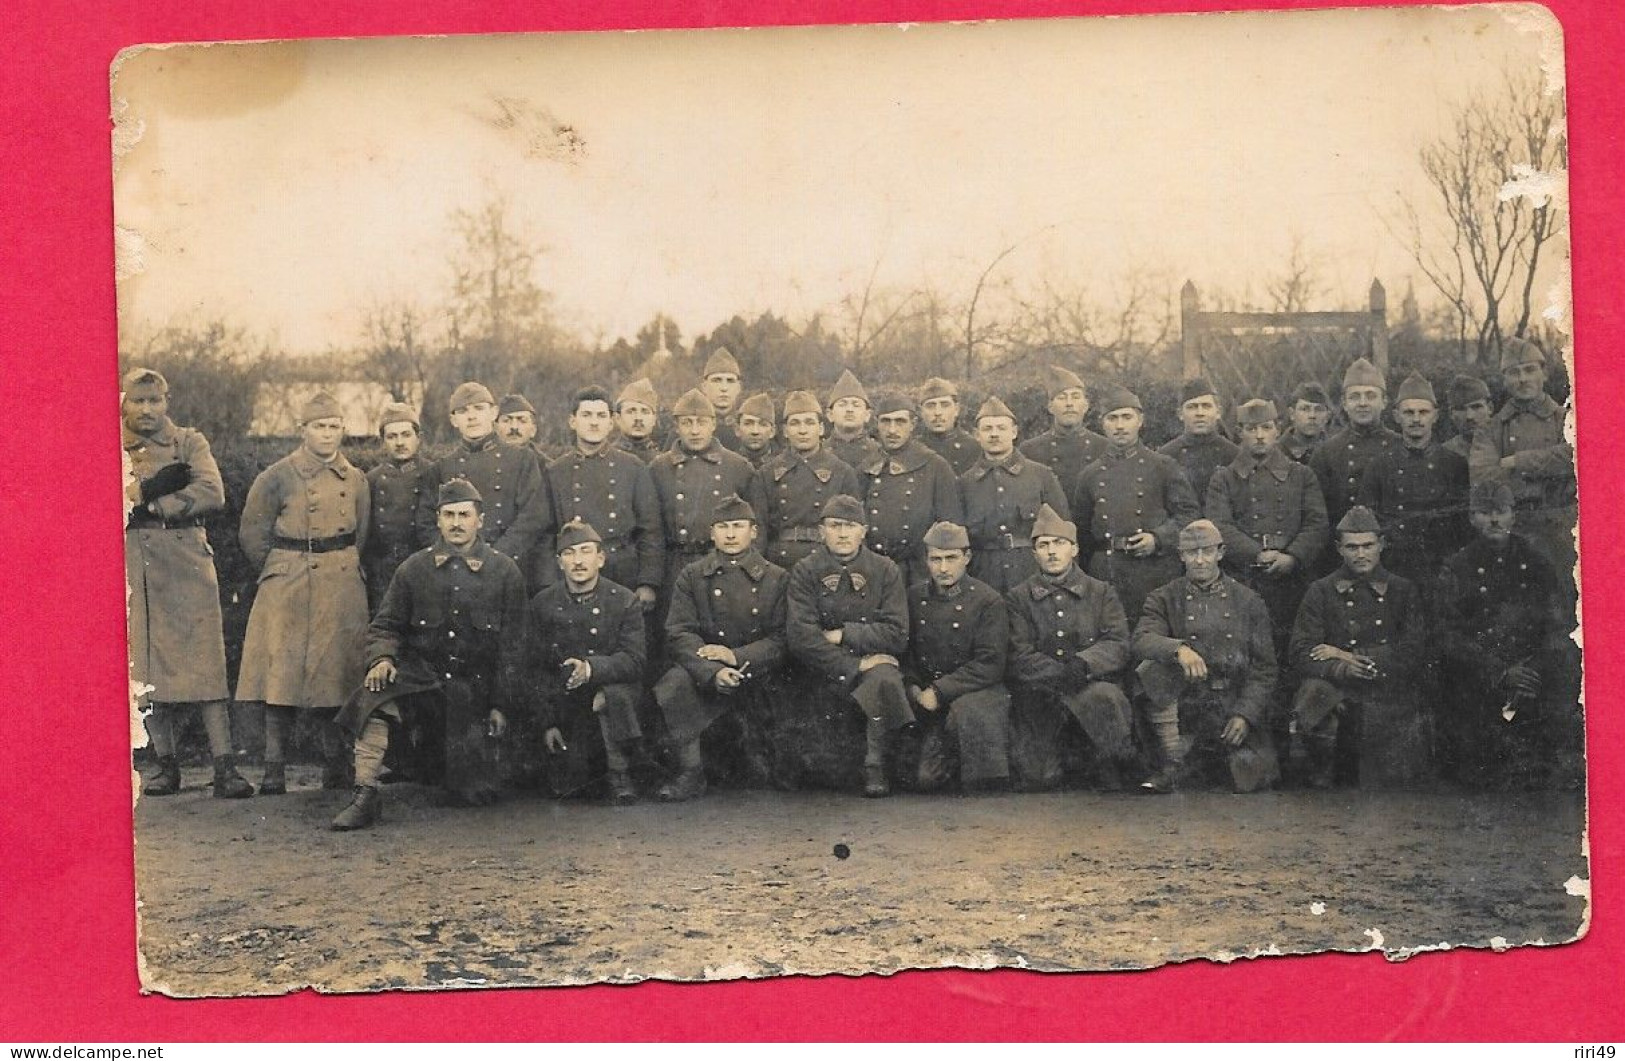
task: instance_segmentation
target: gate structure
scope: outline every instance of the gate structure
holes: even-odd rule
[[[1388,338],[1385,288],[1374,279],[1369,292],[1369,309],[1361,311],[1248,312],[1202,311],[1196,286],[1188,280],[1181,291],[1181,339],[1184,379],[1205,375],[1233,405],[1254,397],[1270,397],[1283,404],[1298,384],[1313,381],[1324,385],[1329,395],[1337,395],[1346,366],[1360,356],[1368,357],[1386,377],[1388,366]]]

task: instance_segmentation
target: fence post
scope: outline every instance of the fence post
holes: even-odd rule
[[[1199,299],[1197,291],[1192,281],[1187,280],[1181,290],[1180,300],[1181,310],[1182,377],[1187,380],[1194,379],[1202,374],[1199,338],[1196,318],[1199,308]]]
[[[1370,290],[1369,302],[1372,319],[1371,328],[1373,362],[1380,373],[1386,378],[1389,366],[1389,339],[1386,322],[1386,292],[1379,279],[1373,279]]]

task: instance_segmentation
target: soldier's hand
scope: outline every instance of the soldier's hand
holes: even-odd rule
[[[861,659],[859,663],[859,673],[865,672],[877,666],[883,665],[900,666],[899,662],[894,656],[887,654],[872,654]]]
[[[934,687],[927,687],[920,691],[917,699],[921,708],[929,712],[935,712],[941,709],[940,699]]]
[[[1310,650],[1309,657],[1314,662],[1340,661],[1351,664],[1354,662],[1354,657],[1346,651],[1331,645],[1323,643],[1315,646]]]
[[[1265,574],[1274,577],[1280,577],[1291,573],[1297,566],[1297,562],[1290,554],[1277,550],[1265,550],[1260,553],[1258,558],[1260,562],[1266,565],[1263,570]]]
[[[658,597],[657,591],[653,586],[641,585],[635,589],[635,595],[643,612],[647,613],[654,608]]]
[[[1133,557],[1148,557],[1154,554],[1157,546],[1157,538],[1149,532],[1139,532],[1129,537],[1125,543],[1125,549]]]
[[[1227,721],[1221,733],[1220,738],[1223,743],[1230,747],[1238,747],[1242,745],[1250,731],[1250,725],[1245,719],[1239,716],[1232,716]]]
[[[1379,675],[1379,669],[1375,660],[1365,656],[1355,655],[1352,660],[1353,670],[1353,676],[1359,680],[1370,681],[1376,680]]]
[[[1508,455],[1500,459],[1500,468],[1504,470],[1511,471],[1516,469],[1517,465],[1516,455]]]
[[[493,738],[499,738],[505,735],[507,728],[507,719],[501,710],[491,709],[488,715],[488,721],[487,736]]]
[[[191,470],[189,465],[181,462],[175,462],[160,468],[149,478],[142,482],[140,489],[140,499],[144,502],[150,502],[160,497],[185,489],[191,482]]]
[[[715,676],[715,683],[719,692],[728,693],[737,689],[745,680],[745,675],[733,666],[726,666]]]
[[[365,688],[372,692],[381,692],[388,685],[395,681],[397,674],[397,669],[392,659],[384,658],[377,661],[369,670],[364,681]]]
[[[568,750],[560,730],[556,727],[552,727],[544,732],[544,746],[549,753],[560,753]]]
[[[564,666],[571,668],[571,673],[566,677],[565,688],[572,691],[587,683],[591,676],[590,664],[585,660],[574,658],[564,660]]]
[[[1539,673],[1533,668],[1523,664],[1519,664],[1508,668],[1503,675],[1502,684],[1524,695],[1533,697],[1539,695],[1541,681]]]
[[[729,667],[736,667],[738,663],[737,657],[732,649],[726,646],[713,644],[706,644],[696,651],[696,655],[703,660],[721,663]]]
[[[1195,682],[1205,680],[1208,675],[1208,668],[1202,656],[1188,646],[1182,645],[1177,649],[1176,660],[1181,668],[1187,681]]]
[[[831,630],[826,630],[822,631],[825,641],[833,645],[841,645],[843,638],[843,631],[839,628]]]

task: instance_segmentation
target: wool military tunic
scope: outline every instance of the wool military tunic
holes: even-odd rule
[[[964,516],[958,481],[946,461],[912,439],[897,451],[861,470],[865,484],[862,495],[869,518],[867,540],[870,548],[899,564],[908,582],[926,578],[924,534],[935,522],[946,521],[964,525]]]
[[[1315,451],[1326,437],[1324,435],[1311,439],[1300,435],[1295,428],[1288,428],[1281,436],[1278,444],[1284,453],[1295,463],[1307,464]]]
[[[1156,452],[1174,459],[1184,472],[1201,509],[1205,501],[1206,493],[1215,471],[1230,464],[1240,452],[1239,447],[1216,433],[1204,436],[1182,434],[1159,448]]]
[[[758,479],[767,496],[766,509],[758,509],[766,556],[788,571],[822,542],[820,523],[822,510],[830,499],[841,494],[861,496],[860,480],[855,470],[821,446],[809,455],[788,449],[767,461],[760,470]]]
[[[430,544],[437,536],[435,503],[436,493],[433,462],[414,456],[403,461],[387,459],[372,468],[366,475],[371,501],[370,529],[361,551],[369,599],[375,605],[381,601],[395,571],[409,556]]]
[[[237,700],[309,708],[333,708],[344,703],[361,679],[361,639],[368,623],[366,595],[356,542],[366,538],[370,520],[370,491],[364,476],[341,453],[325,463],[303,447],[264,470],[252,484],[240,521],[239,540],[248,561],[261,568],[256,596],[248,622],[236,695]]]
[[[915,437],[921,444],[946,460],[956,475],[962,475],[983,456],[981,447],[974,437],[958,427],[952,427],[948,431],[937,433],[927,430],[919,432]]]
[[[850,439],[845,439],[832,432],[824,441],[824,448],[855,470],[867,468],[885,455],[883,449],[873,437],[867,434],[862,434]]]
[[[736,452],[750,462],[753,466],[759,470],[769,461],[780,453],[786,447],[781,447],[777,441],[771,439],[766,445],[759,449],[753,450],[741,442]]]
[[[1576,557],[1573,536],[1577,519],[1577,498],[1573,446],[1565,438],[1565,407],[1544,393],[1532,403],[1507,402],[1476,434],[1468,460],[1473,480],[1503,479],[1511,485],[1517,514],[1516,528],[1547,553],[1569,593],[1573,592],[1571,580]],[[1509,470],[1501,468],[1502,458],[1511,456],[1515,465]]]
[[[528,608],[526,652],[538,729],[565,728],[593,716],[591,701],[600,690],[606,696],[601,715],[606,735],[617,741],[641,736],[635,711],[646,657],[643,611],[632,591],[601,576],[591,591],[576,594],[565,580],[548,587],[533,597]],[[563,663],[569,659],[586,660],[592,673],[586,684],[567,691]]]
[[[664,534],[660,517],[660,504],[649,469],[631,454],[606,446],[591,455],[574,446],[543,470],[559,527],[577,518],[591,525],[600,534],[606,559],[602,575],[621,585],[659,587],[664,577]],[[546,553],[553,555],[552,534],[548,535]],[[554,564],[547,581],[560,577]]]
[[[899,570],[894,563],[863,546],[853,558],[841,561],[821,545],[792,569],[787,594],[787,644],[791,654],[820,677],[856,699],[870,720],[892,730],[912,722],[912,711],[902,694],[901,670],[887,666],[860,672],[862,658],[881,653],[901,660],[909,642],[907,593]],[[841,630],[842,643],[833,645],[822,636],[825,630]]]
[[[691,453],[679,444],[656,458],[650,466],[661,510],[662,530],[668,552],[668,567],[675,565],[672,574],[708,549],[713,510],[720,499],[736,493],[760,513],[769,511],[755,469],[747,460],[713,442],[700,453]]]
[[[642,439],[635,440],[622,436],[617,438],[614,444],[616,449],[630,454],[647,466],[666,449],[654,433]]]
[[[1435,443],[1418,449],[1402,444],[1379,455],[1365,470],[1358,501],[1373,511],[1383,528],[1385,543],[1382,563],[1394,572],[1421,585],[1430,585],[1443,562],[1466,543],[1471,533],[1467,517],[1468,469],[1465,459]]]
[[[1026,456],[1051,469],[1064,489],[1069,489],[1077,480],[1083,469],[1106,454],[1109,444],[1103,436],[1082,427],[1072,431],[1065,431],[1056,427],[1021,444],[1019,448]]]
[[[1329,521],[1334,528],[1350,508],[1359,503],[1358,497],[1365,470],[1379,455],[1403,444],[1399,434],[1378,423],[1364,427],[1352,424],[1324,441],[1309,458],[1309,466],[1314,472],[1324,493]]]
[[[475,442],[460,439],[453,451],[436,461],[435,486],[457,477],[465,478],[481,493],[484,519],[482,538],[502,553],[524,564],[528,555],[558,523],[542,469],[542,458],[531,448],[504,445],[493,434]]]
[[[1086,467],[1075,485],[1073,509],[1080,537],[1079,547],[1089,553],[1088,573],[1113,585],[1131,623],[1137,619],[1147,593],[1177,576],[1181,570],[1176,548],[1179,531],[1201,514],[1190,484],[1178,462],[1137,442],[1123,450],[1109,449],[1106,456]],[[1139,533],[1150,533],[1156,538],[1156,550],[1150,557],[1135,557],[1122,550],[1127,539]]]
[[[1208,488],[1206,514],[1220,529],[1225,545],[1224,567],[1233,577],[1264,597],[1277,639],[1284,642],[1309,581],[1310,572],[1328,547],[1330,533],[1324,494],[1311,469],[1293,461],[1277,446],[1261,462],[1242,451],[1230,465],[1215,472]],[[1297,568],[1283,576],[1267,576],[1253,566],[1264,549],[1283,551],[1296,560]]]
[[[909,589],[911,632],[909,653],[903,671],[912,685],[934,689],[941,704],[935,714],[921,710],[917,715],[927,727],[939,726],[951,735],[959,753],[961,781],[971,783],[1009,776],[1010,698],[1003,682],[1009,644],[1008,613],[999,593],[983,582],[967,575],[945,592],[927,577]],[[930,739],[921,754],[922,774],[929,780],[944,779],[946,761]]]
[[[190,482],[182,490],[155,499],[146,506],[137,501],[129,514],[124,535],[130,653],[130,677],[136,688],[152,686],[148,698],[160,704],[222,700],[228,697],[220,598],[214,555],[201,521],[224,507],[225,496],[222,478],[205,436],[195,430],[177,426],[167,419],[150,437],[123,430],[123,447],[136,481],[147,479],[161,468],[178,462],[190,466]]]
[[[1053,471],[1015,450],[996,462],[982,456],[960,479],[966,526],[973,550],[970,572],[1002,594],[1037,571],[1030,544],[1032,528],[1041,507],[1047,503],[1064,519],[1069,518],[1070,505]]]
[[[1132,649],[1136,658],[1177,668],[1177,649],[1187,647],[1200,654],[1208,667],[1208,677],[1203,683],[1186,683],[1182,697],[1201,692],[1213,693],[1227,716],[1238,716],[1246,720],[1259,740],[1264,739],[1270,698],[1277,676],[1277,664],[1268,611],[1259,595],[1225,574],[1204,588],[1183,575],[1148,595],[1135,630]],[[1161,702],[1143,670],[1140,677],[1155,700]]]
[[[1448,439],[1442,444],[1445,449],[1466,459],[1470,458],[1471,446],[1471,439],[1464,435],[1458,434]]]

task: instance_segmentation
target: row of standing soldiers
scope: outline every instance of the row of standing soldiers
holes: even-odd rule
[[[961,431],[954,384],[931,379],[917,395],[870,398],[848,373],[822,404],[808,392],[739,401],[739,369],[723,351],[672,410],[677,438],[668,448],[654,441],[660,401],[644,380],[618,396],[590,387],[572,397],[572,448],[550,456],[535,448],[535,409],[469,383],[449,403],[460,443],[436,462],[419,455],[416,412],[391,405],[380,422],[387,459],[364,478],[340,453],[344,425],[335,401],[318,396],[302,412],[303,445],[255,480],[239,528],[244,551],[262,567],[236,697],[267,704],[265,793],[284,790],[285,738],[298,709],[316,709],[348,724],[329,729],[327,783],[348,785],[351,753],[373,774],[392,725],[469,799],[490,799],[501,752],[535,752],[556,791],[577,791],[603,770],[618,799],[632,795],[626,753],[640,733],[666,728],[678,759],[670,799],[698,791],[696,722],[671,724],[681,674],[714,703],[739,689],[768,690],[783,658],[832,682],[839,695],[753,697],[796,706],[787,719],[743,725],[746,764],[781,784],[828,774],[841,703],[865,689],[867,718],[889,718],[938,780],[956,752],[965,782],[998,784],[1013,764],[1022,787],[1052,786],[1068,739],[1082,746],[1100,784],[1119,784],[1138,734],[1161,765],[1145,783],[1159,792],[1178,782],[1192,738],[1206,734],[1259,760],[1231,780],[1245,788],[1273,781],[1275,748],[1304,752],[1309,780],[1415,778],[1428,746],[1464,778],[1493,773],[1513,744],[1546,765],[1573,736],[1576,667],[1564,652],[1573,610],[1574,479],[1561,408],[1545,394],[1545,360],[1532,344],[1510,342],[1501,365],[1511,398],[1492,416],[1482,380],[1455,380],[1449,393],[1456,438],[1434,442],[1438,403],[1425,380],[1407,378],[1393,406],[1400,433],[1382,427],[1386,381],[1363,359],[1350,367],[1340,395],[1349,426],[1327,436],[1330,402],[1314,384],[1295,392],[1284,437],[1273,402],[1247,401],[1238,410],[1239,447],[1218,432],[1222,409],[1211,385],[1192,380],[1182,392],[1183,434],[1157,452],[1138,442],[1144,415],[1134,394],[1110,387],[1095,395],[1103,434],[1083,427],[1090,403],[1081,379],[1059,368],[1049,374],[1051,430],[1018,447],[1015,417],[995,397]],[[219,605],[200,519],[224,500],[203,436],[168,422],[163,377],[140,369],[126,378],[125,443],[130,461],[131,668],[155,709],[148,720],[161,765],[149,791],[178,789],[169,720],[177,704],[203,702],[221,796],[247,793],[230,760],[222,650],[198,651],[196,617]],[[861,533],[857,558],[895,568],[897,590],[923,608],[962,585],[1004,599],[1012,683],[1048,693],[1016,698],[1014,723],[976,722],[974,740],[914,720],[954,719],[940,682],[975,657],[959,645],[935,668],[895,641],[841,646],[790,648],[737,666],[749,630],[777,628],[766,582],[833,564],[819,598],[876,584],[839,563],[826,508],[839,496]],[[1262,600],[1269,666],[1191,663],[1199,629],[1258,609],[1192,604],[1215,585],[1237,600]],[[1161,613],[1164,659],[1145,653],[1130,681],[1128,653],[1082,664],[1104,635],[1071,612],[1109,593],[1129,630]],[[698,580],[743,572],[751,614],[681,634]],[[1179,537],[1205,512],[1217,537],[1219,578],[1196,585]],[[478,510],[477,557],[451,547],[442,489],[457,480],[476,496],[449,505]],[[717,505],[733,496],[749,510],[750,545],[737,561],[718,542]],[[944,586],[926,533],[963,534],[968,574]],[[1033,535],[1046,506],[1077,558],[1046,572]],[[442,578],[403,614],[405,560]],[[1377,537],[1378,560],[1363,574],[1344,550],[1349,535]],[[1142,716],[1097,705],[1107,687],[1145,696]],[[599,555],[588,592],[570,578],[570,550]],[[421,689],[400,678],[402,652],[443,676]],[[1451,674],[1449,703],[1421,710],[1438,662]],[[645,633],[630,660],[606,651],[634,620]],[[498,644],[531,644],[526,667],[497,666]],[[886,775],[866,734],[866,789],[886,788]],[[377,788],[364,783],[348,821],[370,822]],[[1206,630],[1213,644],[1257,640],[1251,629]],[[610,598],[630,600],[620,623],[599,620]],[[483,682],[510,710],[462,695]],[[1009,602],[1024,596],[1033,606],[1026,632]],[[1064,713],[1028,711],[1047,695]],[[513,563],[519,579],[482,577]],[[486,603],[453,608],[461,592]],[[489,584],[511,583],[491,604]],[[537,658],[558,669],[538,679]]]

